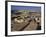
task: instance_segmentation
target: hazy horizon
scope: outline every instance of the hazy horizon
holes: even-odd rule
[[[11,9],[12,11],[21,10],[31,10],[31,12],[41,12],[41,7],[33,6],[19,6],[11,5]]]

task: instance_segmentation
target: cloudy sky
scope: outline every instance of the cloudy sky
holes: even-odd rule
[[[19,6],[11,5],[11,10],[15,10],[13,11],[18,10],[31,10],[33,12],[41,12],[41,7],[33,6]]]

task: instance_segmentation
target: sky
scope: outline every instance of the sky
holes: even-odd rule
[[[19,6],[11,5],[11,10],[15,11],[16,10],[31,10],[33,12],[41,12],[41,7],[35,6]]]

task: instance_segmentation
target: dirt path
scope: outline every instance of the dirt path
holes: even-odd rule
[[[31,21],[29,25],[23,30],[25,31],[36,30],[37,26],[37,25],[38,24],[33,21]]]

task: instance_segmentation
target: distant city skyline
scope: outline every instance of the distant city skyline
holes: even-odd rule
[[[41,12],[41,7],[35,6],[19,6],[11,5],[11,9],[12,11],[19,10],[31,10],[31,12]]]

